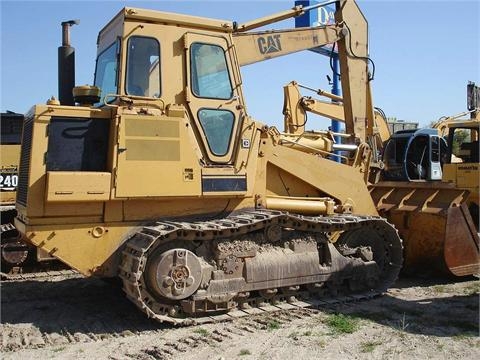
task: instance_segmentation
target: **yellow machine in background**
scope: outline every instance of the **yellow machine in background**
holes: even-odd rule
[[[25,115],[8,111],[1,114],[1,131],[0,135],[1,143],[1,154],[0,193],[1,199],[0,203],[1,217],[1,244],[0,248],[1,278],[8,278],[14,274],[18,274],[34,270],[45,269],[55,269],[64,268],[53,257],[21,240],[21,237],[14,225],[14,219],[17,213],[15,207],[15,201],[18,184],[18,170],[20,159],[22,129]]]
[[[361,291],[371,295],[381,293],[395,281],[402,263],[402,245],[396,230],[378,215],[367,188],[372,152],[366,140],[370,135],[364,125],[373,121],[373,112],[369,107],[367,23],[353,0],[336,1],[336,24],[325,27],[252,32],[255,28],[301,14],[314,7],[294,9],[243,24],[226,21],[131,8],[122,9],[99,34],[94,87],[77,87],[73,89],[75,105],[68,101],[68,94],[46,104],[34,106],[26,116],[23,138],[17,203],[18,215],[16,224],[27,240],[87,276],[121,277],[127,297],[149,316],[159,321],[186,324],[199,317],[208,322],[210,314],[294,299],[316,299],[325,295]],[[254,120],[248,114],[242,90],[240,66],[338,41],[342,79],[344,116],[350,136],[346,141],[351,153],[346,163],[337,163],[317,155],[292,148],[277,130]]]
[[[480,125],[480,87],[471,82],[467,86],[467,109],[471,119],[457,119],[456,117],[443,119],[436,127],[443,137],[447,137],[447,141],[449,145],[445,163],[443,167],[443,181],[454,183],[456,187],[469,190],[470,194],[468,200],[468,205],[473,218],[476,220],[477,231],[479,231],[479,184],[480,180],[479,163],[480,145],[479,147]]]
[[[16,190],[18,183],[18,166],[20,158],[20,153],[21,135],[23,120],[24,119],[23,115],[8,111],[8,112],[1,114],[1,130],[0,134],[1,146],[1,167],[0,190],[2,210],[4,210],[3,206],[10,206],[14,209]]]
[[[476,274],[479,270],[478,223],[478,113],[476,97],[470,95],[479,89],[473,84],[468,84],[468,91],[470,120],[461,122],[452,117],[443,119],[432,129],[420,129],[402,130],[390,136],[387,120],[381,111],[375,111],[374,121],[366,126],[367,142],[372,152],[369,180],[372,197],[379,213],[395,225],[404,241],[404,270],[410,273],[418,271],[441,272],[461,276]],[[348,138],[352,135],[348,131],[339,134],[328,131],[306,131],[307,112],[344,122],[342,98],[324,91],[312,89],[291,81],[284,89],[285,99],[284,103],[285,129],[282,140],[294,148],[346,163],[350,161],[345,155],[330,155],[333,150],[350,150],[345,145],[336,143],[336,137]],[[325,101],[302,95],[299,88],[306,88],[329,100]],[[450,128],[448,143],[441,137],[448,134]],[[454,144],[458,139],[463,139],[461,144]],[[371,100],[368,105],[372,110]]]
[[[459,115],[470,114],[470,119],[458,119],[458,116],[443,118],[430,129],[408,130],[395,133],[386,144],[383,158],[385,163],[383,178],[392,181],[376,183],[372,188],[372,196],[379,212],[397,227],[404,241],[405,255],[405,269],[412,271],[418,268],[436,271],[441,270],[457,276],[471,275],[479,273],[479,220],[478,209],[479,187],[479,111],[480,103],[479,88],[472,83],[467,84],[468,112]]]
[[[18,184],[18,166],[20,159],[20,153],[21,135],[24,115],[8,111],[6,113],[2,113],[0,121],[1,127],[0,137],[1,143],[1,150],[0,197],[1,223],[1,259],[2,271],[21,263],[27,258],[27,253],[25,244],[17,242],[18,234],[13,224],[16,213],[15,206],[15,201],[16,191]]]
[[[454,124],[448,125],[448,144],[450,144],[446,162],[443,167],[443,181],[447,182],[454,183],[457,188],[466,189],[471,192],[468,199],[470,212],[476,221],[478,232],[479,208],[479,181],[480,177],[479,166],[479,144],[480,120],[479,111],[477,111],[475,117],[467,121],[460,121]],[[455,140],[461,138],[457,148]],[[451,160],[457,159],[456,162]]]
[[[320,156],[348,164],[358,164],[360,159],[354,157],[356,146],[351,144],[351,140],[355,135],[354,130],[348,126],[343,133],[335,133],[331,131],[317,131],[305,130],[308,118],[307,114],[310,113],[322,116],[345,123],[345,118],[343,98],[320,89],[313,89],[292,81],[284,87],[284,104],[283,108],[284,120],[284,132],[282,136],[283,141],[302,151],[315,153]],[[363,126],[363,140],[368,146],[369,150],[368,159],[362,159],[363,162],[368,161],[368,171],[363,171],[366,180],[373,184],[379,181],[383,163],[381,157],[384,142],[391,136],[386,119],[380,110],[374,109],[371,97],[371,90],[367,85],[367,98],[366,103],[369,119],[358,126]],[[303,96],[300,89],[304,88],[328,99],[328,101],[318,99],[308,96]],[[339,144],[335,138],[344,139]],[[343,155],[338,153],[344,151]]]

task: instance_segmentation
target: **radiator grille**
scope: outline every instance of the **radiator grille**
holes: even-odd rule
[[[25,120],[24,124],[22,142],[20,163],[19,170],[19,176],[17,192],[17,203],[18,203],[26,207],[27,203],[27,198],[29,178],[30,169],[31,151],[33,131],[33,124],[34,124],[32,116],[28,116]]]

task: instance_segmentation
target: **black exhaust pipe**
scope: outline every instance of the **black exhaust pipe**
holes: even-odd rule
[[[75,49],[70,44],[70,26],[77,25],[81,22],[78,20],[69,20],[71,21],[62,22],[62,45],[58,49],[58,96],[61,105],[75,105],[72,91],[75,85]]]

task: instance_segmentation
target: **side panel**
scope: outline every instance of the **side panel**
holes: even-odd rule
[[[116,176],[115,185],[115,194],[116,198],[133,197],[180,196],[199,196],[201,192],[201,173],[198,160],[195,154],[187,132],[188,122],[182,117],[123,115],[119,118],[118,134],[119,132]]]
[[[457,164],[457,186],[460,188],[465,188],[478,193],[479,179],[479,164],[472,163],[468,164]]]
[[[66,264],[87,276],[94,275],[111,277],[116,275],[120,257],[117,252],[122,243],[128,236],[129,232],[134,231],[135,227],[131,224],[124,223],[120,224],[76,224],[73,228],[71,224],[62,225],[30,226],[26,228],[24,223],[16,219],[15,224],[18,229],[26,235],[28,241],[52,256],[56,257]]]
[[[1,162],[0,185],[0,202],[2,205],[7,203],[11,204],[15,202],[16,193],[16,189],[18,184],[18,167],[20,155],[20,145],[5,145],[1,144],[1,154],[0,158]]]
[[[46,201],[104,201],[109,200],[110,196],[111,180],[111,173],[107,172],[47,172],[47,178]]]
[[[17,204],[21,206],[21,213],[31,219],[47,216],[72,216],[91,215],[100,216],[103,210],[103,203],[99,201],[95,203],[87,202],[81,206],[68,202],[81,200],[77,197],[82,191],[88,198],[94,199],[98,197],[98,191],[103,192],[101,201],[110,197],[109,191],[105,193],[109,181],[111,165],[111,156],[109,150],[109,143],[112,137],[110,122],[111,114],[109,109],[102,110],[83,107],[47,106],[40,105],[33,108],[25,121],[18,187]],[[101,190],[95,185],[87,184],[88,176],[82,177],[83,181],[79,179],[79,173],[98,173],[91,175],[96,178],[99,173],[104,173]],[[47,173],[51,173],[51,178],[47,179]],[[65,199],[62,201],[53,201],[52,195],[56,200]],[[78,188],[74,187],[77,182]]]

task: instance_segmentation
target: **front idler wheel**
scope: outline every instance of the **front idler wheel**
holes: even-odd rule
[[[397,232],[392,226],[385,222],[381,222],[373,226],[344,232],[339,238],[336,245],[340,252],[345,256],[359,259],[366,263],[373,261],[376,263],[377,271],[366,270],[364,274],[360,275],[357,284],[351,284],[351,287],[363,287],[380,291],[384,291],[397,279],[403,259],[402,254],[402,244]]]

